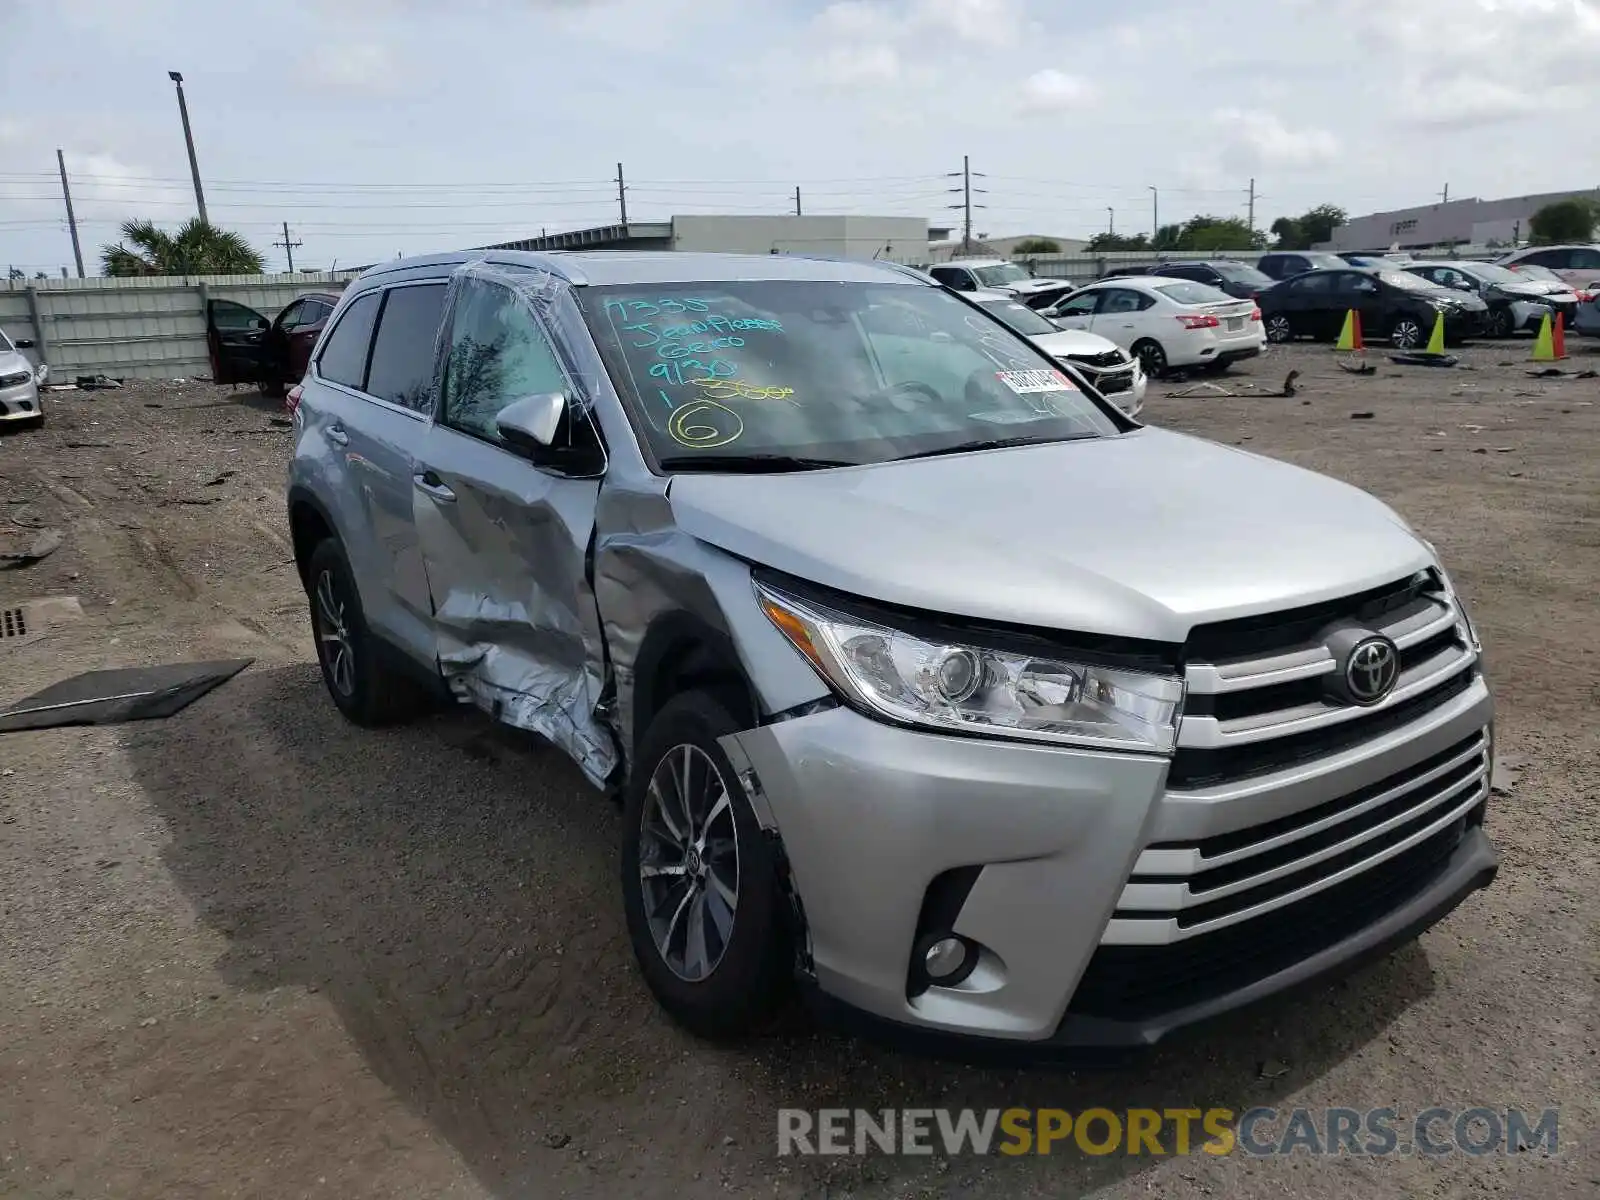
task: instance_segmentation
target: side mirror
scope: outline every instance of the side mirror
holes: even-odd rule
[[[31,349],[35,348],[35,343],[34,339],[20,338],[14,341],[13,344],[17,349]]]
[[[525,453],[534,453],[553,445],[567,412],[567,397],[561,391],[530,396],[516,401],[500,411],[496,418],[496,429],[507,444]]]
[[[270,328],[269,322],[263,317],[257,317],[253,322],[253,328],[258,330],[265,331]]]

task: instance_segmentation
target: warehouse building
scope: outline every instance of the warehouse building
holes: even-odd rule
[[[1379,252],[1390,249],[1424,249],[1446,245],[1500,246],[1511,247],[1527,239],[1531,216],[1548,204],[1579,197],[1600,202],[1600,188],[1548,193],[1493,200],[1470,198],[1358,217],[1334,229],[1331,240],[1315,248],[1340,252]]]
[[[499,244],[488,248],[533,251],[568,250],[661,250],[771,254],[796,254],[838,258],[879,259],[910,264],[927,261],[930,229],[926,218],[828,215],[687,215],[660,221],[637,221],[552,234]]]

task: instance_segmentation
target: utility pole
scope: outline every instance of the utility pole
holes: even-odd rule
[[[625,228],[628,224],[628,219],[626,201],[626,188],[622,162],[617,162],[617,175],[615,181],[617,183],[621,225]]]
[[[1107,207],[1108,217],[1108,235],[1114,235],[1114,208],[1110,206]]]
[[[191,128],[182,83],[182,74],[177,71],[168,71],[169,77],[175,84],[192,177],[199,217],[202,223],[209,224]]]
[[[57,153],[59,169],[67,217],[78,278],[84,278],[84,269],[78,230],[75,219],[62,149],[58,148]]]
[[[802,216],[802,205],[801,190],[798,185],[795,190],[795,216]]]
[[[1448,204],[1449,200],[1449,185],[1446,183],[1441,193],[1442,203]]]
[[[1254,232],[1254,213],[1256,196],[1255,191],[1255,182],[1253,176],[1249,182],[1248,207],[1248,228],[1252,236]]]
[[[985,195],[984,189],[974,189],[972,185],[972,177],[985,178],[984,174],[972,172],[970,168],[970,156],[963,155],[963,171],[954,173],[947,173],[948,178],[961,178],[962,187],[948,189],[953,193],[960,193],[963,197],[962,202],[948,207],[964,211],[962,248],[964,253],[970,253],[972,244],[972,217],[973,209],[987,207],[980,204],[975,206],[972,199],[974,194]]]
[[[293,249],[302,245],[302,241],[291,241],[290,237],[289,228],[285,220],[282,225],[283,235],[283,240],[271,244],[284,247],[286,251],[288,273],[292,274],[294,270],[293,257]]]
[[[1152,191],[1152,227],[1151,244],[1154,248],[1159,230],[1158,189],[1149,185],[1148,190]]]

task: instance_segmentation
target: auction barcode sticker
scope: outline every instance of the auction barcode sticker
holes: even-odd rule
[[[1018,395],[1077,390],[1064,375],[1056,371],[1040,369],[1036,370],[997,372],[997,378]]]

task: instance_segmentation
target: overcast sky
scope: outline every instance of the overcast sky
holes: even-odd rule
[[[169,68],[183,72],[211,220],[240,231],[281,269],[280,220],[289,220],[299,266],[348,265],[616,220],[615,162],[625,163],[632,220],[689,212],[789,212],[798,184],[806,211],[946,216],[964,153],[983,175],[976,233],[1089,236],[1114,219],[1118,232],[1149,231],[1153,185],[1164,224],[1201,212],[1244,216],[1248,179],[1257,179],[1257,226],[1327,201],[1356,214],[1431,202],[1448,183],[1452,199],[1596,186],[1600,172],[1600,9],[1594,0],[1129,0],[460,0],[290,0],[248,6],[196,0],[0,0],[5,102],[0,108],[0,262],[53,271],[71,262],[54,153],[65,150],[90,271],[123,218],[175,222],[193,214],[193,197]]]

